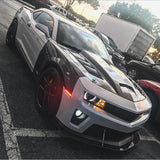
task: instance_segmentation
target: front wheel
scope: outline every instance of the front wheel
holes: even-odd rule
[[[17,23],[18,25],[17,20],[18,19],[14,19],[11,24],[8,30],[6,37],[6,44],[10,47],[11,47],[15,46],[15,41],[17,29]]]
[[[138,73],[137,69],[133,68],[129,68],[127,71],[128,76],[130,77],[134,80],[136,80],[138,77]]]
[[[60,104],[62,93],[62,80],[60,75],[57,69],[52,67],[47,69],[40,75],[39,81],[37,85],[36,92],[36,108],[38,111],[39,112],[44,115],[56,115],[57,112]]]

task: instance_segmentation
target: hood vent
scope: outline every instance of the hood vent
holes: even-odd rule
[[[95,76],[101,79],[102,79],[102,78],[99,72],[95,69],[93,65],[86,60],[87,59],[82,56],[83,55],[78,54],[74,54],[74,55],[76,58],[82,65],[90,74]]]

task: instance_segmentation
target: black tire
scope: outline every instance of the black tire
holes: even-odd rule
[[[138,73],[137,69],[132,67],[133,68],[128,68],[127,71],[128,76],[132,78],[133,80],[137,80],[138,78],[139,73]]]
[[[55,116],[58,110],[60,104],[62,93],[62,80],[59,72],[56,68],[52,67],[51,67],[47,69],[40,75],[36,89],[36,107],[37,111],[43,115],[48,116]]]
[[[155,121],[156,115],[158,111],[159,102],[158,98],[152,91],[144,89],[145,92],[150,99],[152,104],[152,107],[150,119],[151,121]]]
[[[9,27],[6,37],[6,44],[10,47],[14,47],[15,45],[15,41],[17,30],[17,25],[18,23],[16,18],[14,19],[13,20],[10,26]]]

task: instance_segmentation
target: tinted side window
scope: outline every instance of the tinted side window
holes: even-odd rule
[[[44,12],[40,14],[35,20],[36,22],[44,25],[48,27],[49,33],[51,37],[53,29],[54,23],[53,18],[49,15],[46,13]]]
[[[39,11],[36,11],[38,12],[34,12],[33,14],[33,18],[34,20],[43,12]]]

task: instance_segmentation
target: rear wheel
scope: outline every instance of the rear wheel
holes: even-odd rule
[[[41,114],[46,115],[56,115],[57,112],[60,104],[62,93],[62,82],[61,77],[57,69],[52,67],[47,69],[41,74],[36,90],[36,108]]]
[[[10,47],[16,46],[15,45],[15,41],[17,29],[17,23],[18,25],[17,20],[16,18],[14,19],[13,20],[8,30],[6,37],[6,44]]]
[[[152,92],[148,90],[146,90],[144,89],[145,92],[150,99],[152,104],[152,107],[150,119],[152,121],[154,121],[156,117],[156,115],[158,111],[159,102],[157,96]]]

